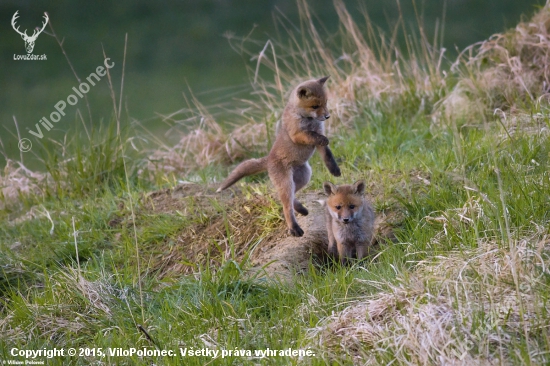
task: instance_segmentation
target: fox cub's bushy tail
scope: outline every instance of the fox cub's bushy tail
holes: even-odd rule
[[[260,158],[247,160],[238,165],[224,181],[217,190],[217,193],[229,187],[235,183],[242,178],[246,176],[257,174],[261,172],[267,171],[267,156]]]

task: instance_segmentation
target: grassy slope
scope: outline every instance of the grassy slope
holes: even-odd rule
[[[547,325],[550,290],[548,233],[550,185],[548,170],[550,151],[548,135],[541,130],[550,127],[546,102],[532,102],[521,92],[481,100],[488,111],[493,109],[492,101],[519,101],[508,109],[505,123],[490,114],[459,114],[438,109],[445,97],[455,95],[472,69],[443,78],[435,58],[419,44],[411,45],[425,61],[416,60],[418,69],[402,60],[402,79],[391,77],[390,92],[379,92],[373,78],[353,95],[353,114],[334,113],[331,143],[345,173],[341,183],[365,177],[381,192],[374,201],[378,214],[398,206],[407,216],[396,230],[397,242],[386,245],[376,260],[347,268],[311,268],[309,273],[285,284],[250,279],[245,273],[248,263],[228,255],[219,266],[196,264],[191,275],[159,278],[152,265],[160,247],[168,246],[186,229],[208,222],[208,217],[178,213],[154,213],[143,210],[141,196],[156,186],[135,174],[143,156],[132,156],[131,143],[120,144],[114,130],[100,131],[94,136],[67,142],[63,156],[57,149],[45,147],[51,154],[46,159],[52,175],[40,194],[24,196],[23,203],[0,210],[0,359],[10,359],[10,348],[31,349],[62,347],[130,348],[259,349],[311,348],[317,356],[305,359],[273,357],[260,362],[264,364],[312,364],[365,362],[433,363],[450,362],[549,363],[550,342]],[[182,364],[180,357],[88,357],[55,358],[47,364],[87,364],[101,360],[107,364]],[[338,104],[345,99],[346,75],[361,77],[359,63],[340,70],[324,69],[332,76],[333,110],[352,109]],[[188,179],[217,180],[226,174],[219,168],[222,157],[207,167],[188,173]],[[307,189],[318,191],[329,175],[317,158],[313,159],[314,178]],[[340,312],[356,315],[342,322],[354,331],[335,333]],[[385,301],[379,322],[369,307],[353,313],[359,304],[379,305]],[[490,266],[476,260],[490,255],[515,260]],[[366,64],[370,72],[391,70],[392,61]],[[214,364],[248,364],[256,361],[231,356]],[[425,306],[446,304],[446,312],[422,312]],[[208,357],[186,357],[185,364],[207,364]],[[449,320],[435,333],[429,329],[445,315]],[[171,181],[170,176],[155,170],[156,182]],[[375,331],[357,327],[357,322],[381,327]],[[231,209],[215,202],[217,216]],[[314,70],[323,70],[323,54],[315,61]],[[446,333],[451,341],[440,343],[434,335]],[[285,85],[298,76],[279,74]],[[502,305],[498,293],[509,296],[508,307]],[[358,49],[357,57],[370,57],[365,49]],[[29,210],[28,220],[12,221]],[[263,176],[261,190],[268,190],[268,180]],[[476,111],[476,104],[468,103],[464,110]],[[380,46],[378,58],[390,55]],[[151,339],[137,327],[143,325]],[[274,120],[267,112],[263,120]],[[228,231],[227,243],[233,243]]]

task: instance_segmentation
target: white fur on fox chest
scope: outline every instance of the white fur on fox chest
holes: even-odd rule
[[[364,204],[351,216],[346,218],[350,219],[349,223],[345,223],[341,220],[345,217],[339,217],[339,213],[327,208],[327,209],[331,217],[331,221],[332,233],[336,242],[346,245],[353,245],[359,243],[364,243],[369,241],[367,224],[368,220],[362,215],[368,212],[364,212]]]
[[[310,117],[301,117],[300,120],[299,127],[300,125],[300,130],[307,131],[312,131],[320,134],[324,134],[324,120],[320,120]]]
[[[332,225],[332,230],[334,238],[336,242],[346,246],[351,246],[368,242],[368,238],[365,234],[365,229],[360,227],[363,222],[358,221],[345,224],[337,222],[334,219]]]

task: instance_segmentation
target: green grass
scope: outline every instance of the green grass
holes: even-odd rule
[[[219,268],[199,267],[195,275],[161,280],[146,271],[148,258],[165,239],[177,234],[183,227],[197,224],[176,214],[136,214],[137,237],[142,265],[142,294],[138,291],[133,230],[128,223],[112,228],[107,223],[114,217],[129,217],[127,189],[123,183],[106,186],[102,180],[90,180],[86,189],[81,189],[82,175],[77,173],[82,167],[76,164],[70,168],[69,186],[77,188],[68,198],[49,195],[35,202],[49,212],[55,224],[53,233],[48,218],[37,218],[17,224],[4,223],[0,226],[1,244],[2,327],[1,350],[2,359],[11,359],[10,348],[31,349],[65,347],[177,349],[181,347],[253,350],[299,348],[308,346],[308,329],[318,326],[321,320],[358,298],[384,290],[375,283],[394,283],[397,275],[407,276],[419,261],[457,251],[476,249],[480,240],[496,238],[504,246],[508,241],[501,197],[505,202],[512,239],[517,240],[536,226],[546,226],[549,220],[547,207],[550,188],[547,168],[550,151],[547,135],[517,135],[510,141],[495,123],[489,132],[482,129],[461,129],[458,136],[442,128],[434,134],[426,117],[415,117],[407,123],[397,114],[386,118],[373,119],[332,140],[335,155],[342,158],[347,180],[352,181],[371,171],[369,177],[382,185],[383,198],[403,207],[407,215],[397,232],[398,242],[387,245],[375,262],[347,268],[310,268],[309,274],[297,277],[292,285],[250,279],[247,275],[248,263],[227,259]],[[106,363],[144,363],[181,364],[180,357],[133,357],[107,358]],[[471,215],[472,222],[460,222],[456,212],[475,196],[484,214],[481,219]],[[86,364],[100,358],[65,357],[51,360],[48,364]],[[311,187],[317,191],[328,175],[314,159],[314,177]],[[267,364],[300,363],[296,358],[276,357],[261,361]],[[413,177],[418,174],[429,177],[429,184],[413,190]],[[311,365],[329,362],[322,350],[315,349],[316,357],[307,360]],[[78,272],[71,217],[76,223],[80,271]],[[520,333],[512,345],[527,351],[527,340]],[[205,357],[185,358],[185,364],[205,364],[211,360]],[[539,290],[546,299],[549,294],[549,279],[546,275]],[[244,362],[238,356],[214,362],[225,364]],[[130,187],[135,203],[142,188],[138,184]],[[349,356],[341,355],[333,362],[350,363]],[[114,170],[109,173],[113,181],[124,182]],[[544,332],[530,335],[544,344]],[[149,340],[138,328],[141,323],[153,340]],[[438,238],[447,219],[447,235]],[[80,275],[89,287],[78,286]],[[443,221],[430,220],[426,217],[445,217]],[[528,356],[518,355],[517,363]],[[86,191],[95,191],[90,198]],[[500,188],[496,168],[500,173]]]
[[[440,364],[441,360],[490,360],[514,364],[541,364],[549,362],[550,338],[547,326],[550,292],[548,232],[550,193],[550,143],[548,133],[527,128],[549,113],[542,103],[521,104],[525,127],[507,131],[495,116],[476,115],[447,119],[437,114],[437,105],[457,84],[452,80],[423,90],[417,74],[399,79],[406,84],[402,93],[381,93],[378,99],[366,97],[358,99],[352,121],[331,136],[331,147],[343,170],[343,178],[332,178],[316,155],[312,160],[313,178],[306,190],[319,192],[327,179],[339,184],[366,179],[378,216],[400,211],[402,218],[394,227],[396,241],[383,243],[377,257],[344,268],[338,264],[319,265],[313,258],[306,274],[297,274],[287,282],[252,274],[250,256],[258,241],[277,230],[280,220],[278,203],[266,194],[272,190],[265,175],[250,179],[258,184],[242,188],[243,197],[266,196],[260,217],[264,230],[238,255],[236,229],[230,225],[231,203],[216,195],[208,196],[207,185],[224,177],[228,167],[216,162],[178,177],[203,185],[207,200],[192,195],[182,200],[182,209],[152,210],[146,197],[153,190],[175,186],[175,176],[156,172],[152,182],[140,173],[148,154],[133,149],[135,140],[129,131],[117,136],[115,122],[92,131],[76,131],[60,144],[45,144],[40,156],[51,177],[40,194],[22,195],[21,201],[0,211],[0,360],[23,359],[10,355],[11,349],[34,350],[61,348],[90,349],[84,357],[66,356],[45,360],[47,364],[190,364],[340,365],[357,363]],[[194,264],[177,252],[180,235],[214,223],[220,218],[223,238],[204,244],[208,248]],[[180,349],[240,351],[309,349],[316,355],[308,358],[277,356],[261,359],[232,356],[222,358],[179,356]],[[354,324],[338,333],[330,328],[344,312],[361,304],[384,304],[387,310],[370,319],[372,309],[361,310],[355,319],[379,330],[354,333],[359,341],[344,336]],[[420,335],[433,336],[429,325],[440,321],[447,310],[453,319],[441,327],[455,338],[443,344],[436,338],[411,346],[406,339],[419,339],[414,327],[420,326]],[[177,356],[110,356],[109,349],[175,350]],[[175,254],[174,262],[189,267],[187,274],[171,272],[161,276],[157,258]],[[427,319],[425,309],[439,306],[439,314]],[[105,352],[104,358],[90,352]],[[542,126],[550,128],[547,117]]]

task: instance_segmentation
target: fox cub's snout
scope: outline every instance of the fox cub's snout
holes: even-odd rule
[[[354,258],[361,259],[368,253],[368,247],[372,246],[374,221],[374,212],[372,207],[364,195],[365,185],[364,181],[359,181],[351,185],[346,185],[336,186],[329,182],[324,182],[324,189],[328,197],[325,203],[325,216],[329,243],[328,250],[329,254],[339,258],[342,263],[346,263],[349,259]]]

